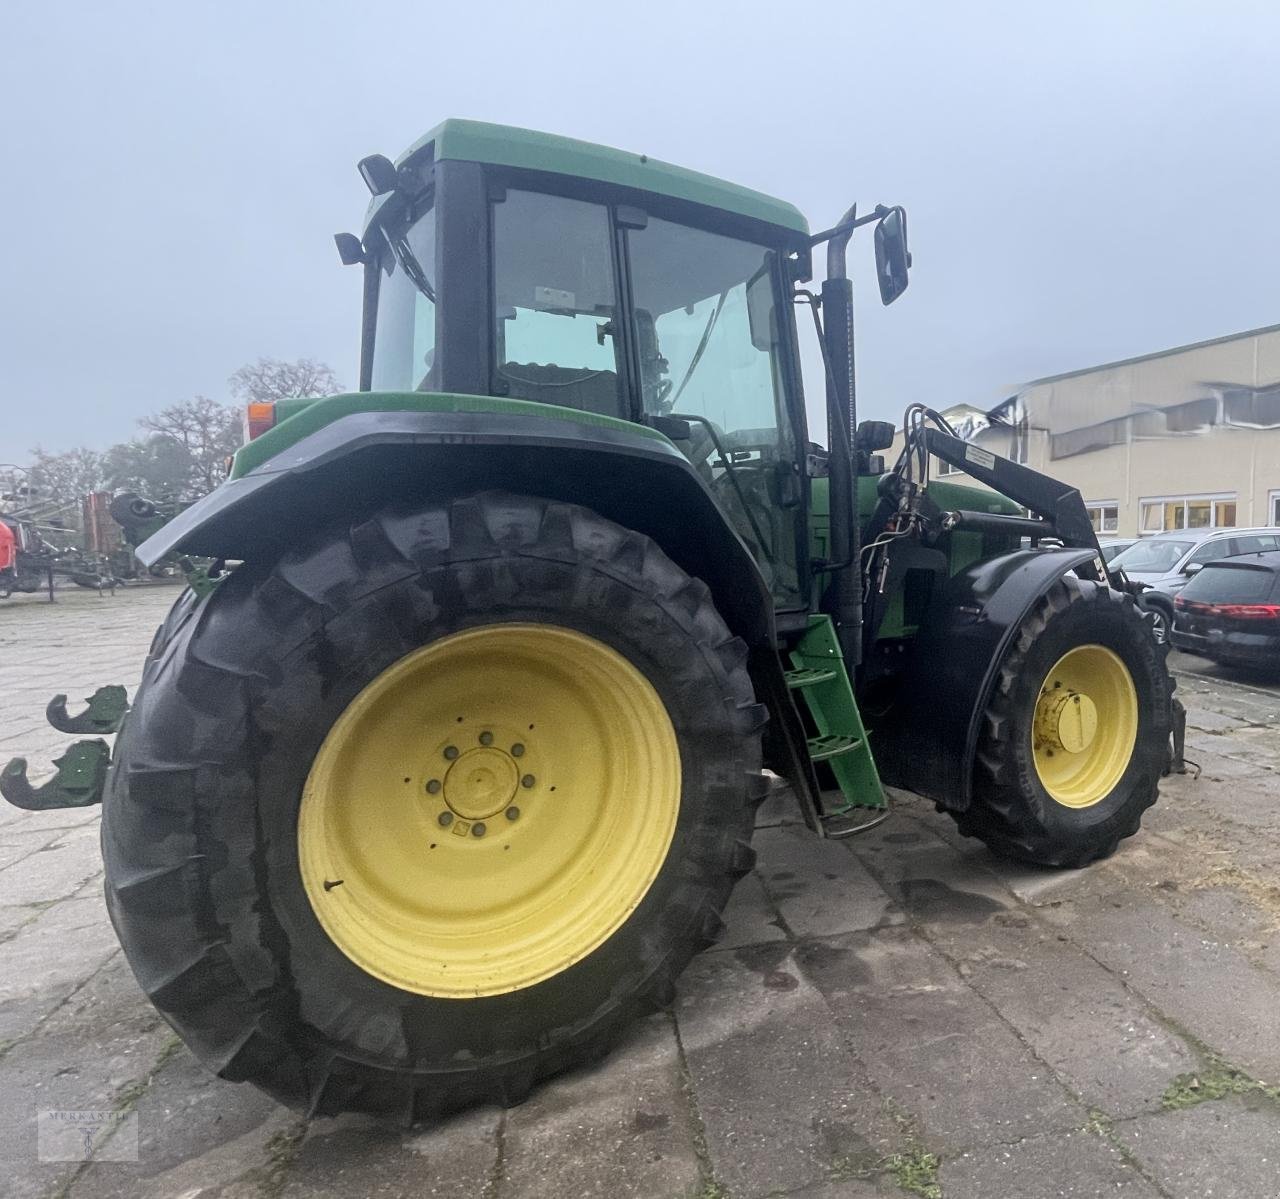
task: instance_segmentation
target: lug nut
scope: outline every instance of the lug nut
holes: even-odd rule
[[[472,825],[471,829],[472,835],[478,838],[483,837],[486,832],[486,825],[482,822],[477,822]]]
[[[515,806],[508,807],[505,812],[506,818],[510,821],[514,821],[519,818],[520,812],[519,808]]]
[[[536,781],[534,776],[530,774],[525,774],[521,780],[521,786],[528,790],[534,786]]]
[[[490,746],[494,740],[492,732],[488,731],[480,732],[479,741],[482,746]]]
[[[452,812],[447,810],[440,813],[438,817],[438,824],[443,827],[448,827],[452,824],[454,817]]]
[[[449,745],[443,750],[443,755],[446,759],[451,761],[456,759],[459,755],[459,751],[454,745]]]
[[[510,752],[512,756],[518,758],[524,755],[525,749],[524,745],[521,743],[516,743],[511,748]]]
[[[433,778],[427,782],[425,788],[428,793],[433,795],[438,793],[441,789],[441,781]]]

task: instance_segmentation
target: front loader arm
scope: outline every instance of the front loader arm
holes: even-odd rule
[[[1080,492],[1067,484],[935,428],[926,428],[924,435],[927,451],[1024,507],[1033,514],[1034,522],[1029,522],[1024,518],[982,514],[984,522],[1006,525],[1010,530],[1037,536],[1037,524],[1041,536],[1058,540],[1066,547],[1093,550],[1096,561],[1079,564],[1075,570],[1080,576],[1107,582],[1106,571],[1093,527]],[[963,525],[966,514],[959,514]]]

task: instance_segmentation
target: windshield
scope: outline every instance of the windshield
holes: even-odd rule
[[[645,228],[629,234],[645,410],[654,413],[694,414],[711,420],[724,433],[753,432],[757,443],[775,444],[787,434],[782,416],[779,323],[774,309],[773,252],[760,245],[652,218]]]
[[[1130,573],[1166,573],[1172,570],[1181,557],[1193,547],[1191,542],[1161,539],[1140,541],[1116,556],[1110,565]]]
[[[372,369],[372,388],[376,391],[433,390],[434,384],[436,316],[435,211],[431,206],[408,226],[407,231],[386,236],[387,243],[379,260],[380,276]]]

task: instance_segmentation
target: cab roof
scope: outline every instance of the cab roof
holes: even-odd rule
[[[741,186],[639,154],[551,134],[514,127],[460,119],[448,119],[429,131],[398,158],[397,165],[405,164],[431,146],[434,161],[459,160],[556,173],[634,188],[727,211],[765,222],[807,237],[809,224],[799,210],[787,202]]]

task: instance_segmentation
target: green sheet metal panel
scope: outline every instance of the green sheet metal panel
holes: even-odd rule
[[[741,186],[637,153],[531,130],[462,119],[449,119],[434,127],[399,157],[398,164],[405,163],[431,146],[434,161],[462,160],[569,175],[637,189],[708,206],[766,222],[805,236],[810,232],[805,217],[790,203]]]
[[[663,434],[650,427],[599,414],[531,401],[473,395],[415,392],[364,392],[339,394],[301,403],[289,401],[289,415],[265,433],[245,445],[236,453],[230,475],[233,479],[243,476],[315,431],[347,415],[362,412],[425,412],[509,414],[534,416],[620,431],[670,444]]]

